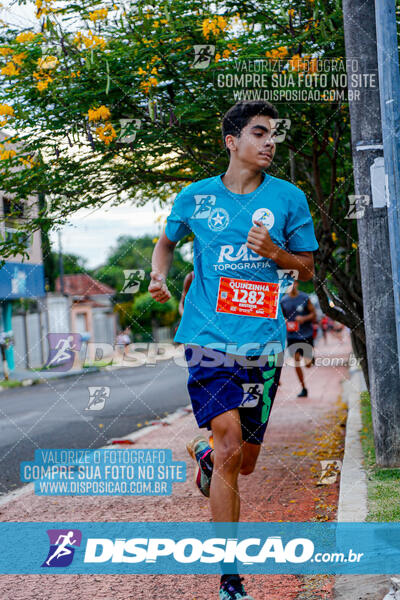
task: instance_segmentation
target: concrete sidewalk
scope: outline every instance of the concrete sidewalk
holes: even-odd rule
[[[321,474],[321,460],[343,460],[345,409],[341,401],[341,382],[347,378],[347,366],[338,366],[338,359],[346,359],[351,351],[348,336],[342,342],[331,336],[326,346],[323,340],[318,343],[316,354],[317,365],[306,370],[306,383],[309,390],[309,398],[297,398],[300,387],[293,367],[285,367],[256,470],[251,476],[240,476],[241,508],[241,521],[324,521],[336,519],[339,487],[339,480],[329,485],[317,485]],[[187,460],[188,475],[186,483],[174,484],[173,496],[167,497],[39,497],[30,491],[0,507],[0,521],[210,521],[208,501],[199,494],[193,483],[194,465],[186,454],[185,443],[199,431],[192,414],[187,414],[173,421],[170,425],[154,427],[134,443],[136,448],[173,448],[173,460]],[[0,579],[0,597],[5,600],[56,600],[70,596],[79,599],[88,598],[108,600],[165,600],[170,597],[185,600],[212,600],[218,597],[219,576],[159,575],[28,575],[10,576],[2,575]],[[333,576],[248,575],[245,579],[246,590],[257,600],[327,600],[332,598]]]

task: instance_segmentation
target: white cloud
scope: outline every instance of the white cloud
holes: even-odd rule
[[[80,210],[71,218],[70,223],[61,229],[63,253],[72,253],[87,259],[89,268],[94,268],[104,263],[112,246],[115,246],[118,237],[122,235],[129,235],[135,237],[140,237],[147,234],[157,236],[161,233],[166,217],[170,210],[162,211],[150,203],[142,207],[136,207],[126,203],[116,207],[93,210],[85,209]],[[51,236],[53,248],[58,250],[58,232],[52,231]],[[161,216],[159,223],[156,219]]]

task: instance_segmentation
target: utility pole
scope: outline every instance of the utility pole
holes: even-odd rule
[[[388,197],[388,216],[390,252],[392,267],[397,334],[397,356],[400,365],[400,227],[399,199],[400,187],[400,87],[399,54],[397,37],[396,6],[395,0],[375,1],[376,17],[377,44],[381,113],[385,172]]]
[[[64,266],[63,262],[62,243],[61,232],[62,231],[58,230],[59,248],[59,269],[60,287],[60,291],[64,296]]]
[[[355,192],[356,196],[368,196],[370,200],[357,220],[365,329],[368,363],[368,370],[377,465],[387,467],[400,466],[400,375],[397,332],[396,305],[394,295],[394,279],[392,270],[388,212],[386,202],[381,115],[379,89],[375,10],[375,0],[343,0],[344,30],[347,62],[352,59],[349,71],[349,101]],[[350,76],[356,75],[358,86]],[[364,85],[359,85],[360,80],[364,80]],[[388,2],[380,0],[376,4]],[[352,95],[358,90],[358,96]]]

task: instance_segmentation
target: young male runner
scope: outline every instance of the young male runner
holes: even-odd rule
[[[282,311],[286,320],[287,330],[287,344],[289,351],[295,357],[295,369],[302,388],[297,397],[308,397],[308,391],[305,386],[304,375],[300,364],[301,356],[304,356],[304,349],[306,352],[306,367],[309,368],[312,363],[312,357],[314,343],[313,336],[313,327],[312,323],[316,320],[316,313],[315,308],[308,295],[304,292],[298,290],[298,282],[294,281],[290,291],[284,295],[281,301]]]
[[[198,485],[201,492],[209,497],[213,522],[231,522],[239,521],[240,503],[238,488],[238,474],[248,475],[254,470],[268,422],[280,375],[279,359],[285,344],[285,322],[280,308],[278,268],[298,271],[299,280],[312,279],[314,267],[312,252],[318,248],[312,220],[304,193],[294,185],[265,173],[274,158],[277,110],[267,102],[252,101],[236,103],[224,116],[222,126],[223,141],[230,159],[226,172],[195,182],[181,190],[175,199],[165,230],[154,248],[149,292],[156,301],[165,302],[171,295],[166,284],[176,242],[192,231],[194,235],[194,279],[185,298],[185,309],[174,341],[184,343],[189,372],[188,387],[197,424],[212,430],[214,451],[205,438],[198,437],[188,444],[188,449],[198,464]],[[220,600],[250,599],[234,567],[229,574],[222,575],[219,595]]]

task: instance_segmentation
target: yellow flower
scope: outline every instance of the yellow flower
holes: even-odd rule
[[[295,11],[294,9],[289,9],[288,12],[289,16],[294,17]]]
[[[316,73],[318,69],[318,59],[314,57],[309,62],[309,67],[308,71],[311,73]]]
[[[158,237],[154,237],[152,241],[155,245],[157,243],[159,238]]]
[[[288,61],[290,66],[292,70],[299,71],[303,70],[306,68],[307,64],[302,61],[302,57],[300,55],[296,54]]]
[[[286,47],[281,46],[276,49],[274,49],[265,53],[268,58],[279,59],[279,58],[283,58],[287,56],[288,52]]]
[[[227,58],[229,57],[231,53],[230,50],[225,49],[223,52],[223,58]]]
[[[2,56],[6,56],[12,53],[13,52],[11,48],[7,47],[0,47],[0,55]]]
[[[104,38],[96,35],[90,30],[88,36],[83,35],[82,32],[77,32],[72,42],[80,47],[83,43],[86,48],[95,48],[99,47],[103,50],[106,46],[106,42]]]
[[[219,62],[220,58],[221,60],[221,55],[220,53],[216,53],[215,56],[215,62]]]
[[[216,36],[227,28],[228,24],[227,20],[221,15],[217,15],[216,17],[212,18],[204,19],[202,25],[203,35],[207,40],[212,32]]]
[[[140,67],[139,66],[138,71],[139,75],[145,75],[148,73],[145,70]]]
[[[41,92],[46,89],[47,89],[48,85],[50,81],[50,79],[51,78],[39,81],[38,82],[36,88]]]
[[[87,49],[88,48],[95,48],[98,46],[102,49],[106,48],[106,43],[105,39],[101,37],[94,34],[91,31],[89,32],[91,37],[85,37],[84,35],[83,41]]]
[[[34,165],[34,161],[31,155],[30,157],[29,155],[28,159],[21,157],[20,156],[19,161],[27,167],[32,168]]]
[[[15,64],[12,62],[8,62],[1,70],[1,74],[11,77],[13,76],[17,76],[20,72],[20,70],[16,68]]]
[[[39,69],[54,69],[58,63],[58,58],[54,56],[49,55],[38,59],[37,61]]]
[[[95,121],[104,120],[104,121],[109,119],[111,115],[110,111],[106,106],[102,105],[98,108],[89,109],[88,114],[89,121]]]
[[[335,243],[337,240],[337,234],[334,232],[332,232],[332,239]]]
[[[77,32],[74,37],[73,42],[74,44],[79,45],[82,43],[83,36],[82,32]]]
[[[0,115],[14,116],[14,109],[10,106],[6,104],[0,104]]]
[[[12,56],[12,61],[17,65],[21,65],[23,61],[27,56],[26,53],[23,52]]]
[[[0,160],[7,160],[16,156],[16,151],[14,150],[2,150],[0,153]]]
[[[151,87],[155,87],[158,85],[158,81],[157,78],[153,77],[150,77],[147,81],[143,81],[141,82],[139,87],[147,94],[149,91]]]
[[[352,248],[355,249],[359,248],[358,247],[358,245],[357,244],[353,242],[352,244]]]
[[[108,13],[108,9],[106,8],[101,8],[103,9],[98,9],[94,11],[89,14],[89,19],[94,22],[98,20],[105,19],[107,18]]]
[[[154,66],[150,73],[155,75],[156,74],[158,73],[156,66],[155,68]]]
[[[51,8],[51,3],[55,0],[36,0],[35,4],[37,9],[36,16],[38,18],[39,18],[43,15],[45,15],[51,13],[57,12],[57,10],[52,7]]]
[[[38,34],[34,34],[33,32],[23,32],[25,33],[20,33],[15,39],[16,42],[18,43],[22,43],[29,42],[33,40],[37,37]]]
[[[100,126],[96,128],[96,133],[100,140],[101,140],[107,145],[111,143],[117,136],[116,132],[111,123],[108,123],[103,126]]]

